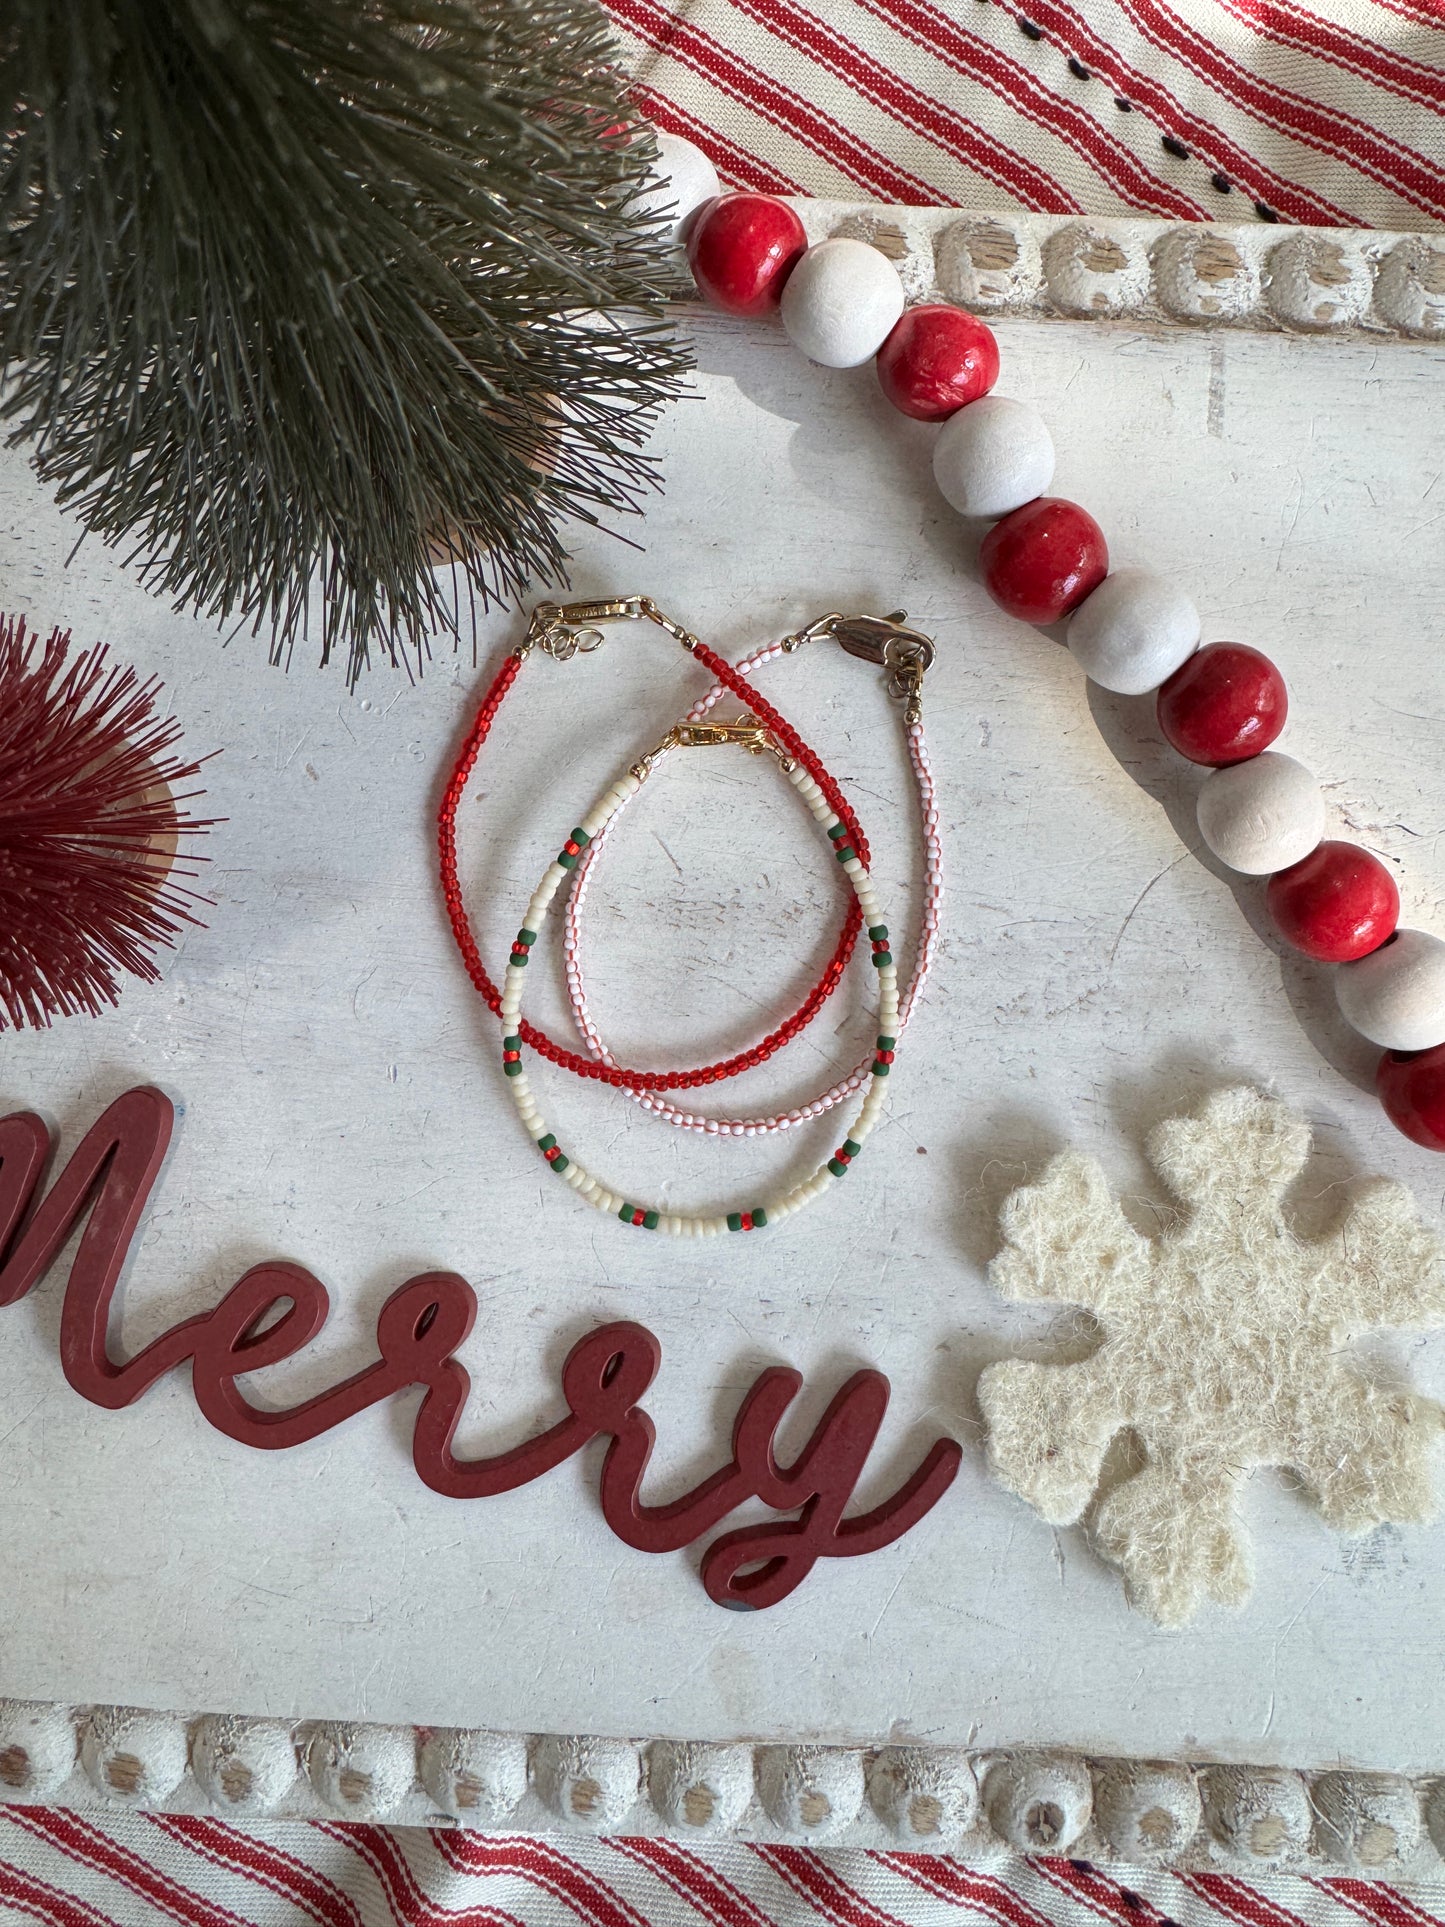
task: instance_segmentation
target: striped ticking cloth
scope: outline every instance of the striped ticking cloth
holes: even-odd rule
[[[1445,1920],[1445,1888],[1406,1893],[1367,1881],[1279,1876],[1248,1883],[1223,1874],[1107,1873],[1075,1860],[1014,1860],[986,1874],[950,1860],[908,1853],[814,1852],[788,1846],[718,1845],[703,1851],[660,1840],[510,1837],[314,1822],[272,1824],[245,1831],[205,1818],[124,1813],[104,1818],[51,1809],[0,1807],[0,1927],[41,1922],[63,1927],[394,1927],[860,1927],[1222,1927],[1428,1927]]]
[[[635,76],[637,101],[657,124],[706,148],[729,185],[838,199],[1193,220],[1281,220],[1318,225],[1419,229],[1445,221],[1445,0],[982,0],[605,0]]]

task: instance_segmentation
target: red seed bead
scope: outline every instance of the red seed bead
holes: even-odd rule
[[[1377,1090],[1388,1117],[1403,1134],[1425,1148],[1445,1152],[1445,1044],[1428,1050],[1411,1053],[1388,1051],[1381,1058],[1377,1072]]]
[[[1040,497],[1003,516],[986,535],[979,551],[987,592],[1005,612],[1037,627],[1054,623],[1082,603],[1108,572],[1108,553],[1104,535],[1094,518],[1078,505],[1061,498]]]
[[[996,340],[989,328],[964,310],[945,304],[926,304],[906,310],[877,352],[877,373],[885,396],[905,415],[924,421],[941,421],[990,391],[998,378],[1000,362]]]
[[[772,197],[754,193],[736,193],[715,199],[700,209],[687,242],[688,258],[700,293],[712,306],[735,315],[756,317],[777,309],[787,277],[808,245],[803,225],[792,208]]]
[[[1379,948],[1396,930],[1400,906],[1399,891],[1389,869],[1368,851],[1345,841],[1325,841],[1300,862],[1273,875],[1267,888],[1267,905],[1276,927],[1291,945],[1317,961],[1332,963],[1352,962]]]
[[[1262,653],[1246,645],[1218,641],[1201,648],[1162,685],[1156,704],[1160,729],[1174,748],[1188,759],[1203,766],[1222,767],[1246,760],[1266,750],[1280,735],[1288,715],[1287,687],[1277,667]]]

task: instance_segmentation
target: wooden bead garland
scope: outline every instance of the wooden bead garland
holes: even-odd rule
[[[1347,1021],[1367,1039],[1392,1051],[1419,1052],[1445,1044],[1445,942],[1428,932],[1399,929],[1380,947],[1360,960],[1342,965],[1335,975],[1337,999]]]
[[[1054,443],[1041,417],[1024,403],[991,395],[954,414],[941,430],[934,445],[933,468],[939,490],[958,513],[971,518],[996,518],[1035,500],[1051,483],[1055,465]]]
[[[808,249],[786,280],[780,303],[782,325],[789,338],[809,359],[829,368],[851,368],[870,360],[878,351],[903,313],[905,295],[896,270],[878,250],[857,239],[837,238]]]
[[[1238,643],[1200,648],[1188,598],[1158,577],[1121,569],[1110,576],[1104,533],[1081,506],[1043,496],[1053,477],[1053,443],[1033,410],[1005,396],[976,392],[976,317],[951,335],[932,304],[905,313],[877,355],[882,392],[905,413],[942,423],[933,456],[939,490],[962,516],[995,519],[979,551],[985,587],[1003,610],[1040,627],[1072,614],[1069,647],[1091,678],[1123,695],[1157,689],[1160,730],[1183,756],[1215,770],[1199,796],[1200,833],[1220,860],[1247,875],[1275,875],[1270,904],[1280,933],[1304,953],[1336,964],[1339,1007],[1364,1036],[1391,1046],[1379,1065],[1378,1086],[1388,1114],[1402,1132],[1431,1149],[1445,1149],[1445,943],[1423,932],[1394,931],[1397,907],[1365,853],[1352,865],[1336,855],[1307,879],[1304,863],[1322,846],[1326,814],[1318,783],[1302,765],[1269,749],[1283,727],[1289,705],[1283,679],[1268,658]],[[912,315],[927,316],[927,374],[915,381],[909,368]],[[727,252],[722,227],[729,201],[765,198],[724,196],[700,217],[700,227],[718,219],[719,252]],[[711,283],[699,276],[700,292],[712,301]]]
[[[1260,652],[1243,645],[1217,641],[1191,655],[1159,688],[1156,711],[1162,733],[1179,754],[1201,765],[1218,767],[1247,760],[1268,748],[1281,734],[1288,716],[1287,688],[1277,667]]]
[[[980,546],[980,562],[988,592],[1005,612],[1036,626],[1047,626],[1072,613],[1104,580],[1108,571],[1108,548],[1098,523],[1080,506],[1062,498],[1040,497],[1012,511],[994,524]]]
[[[942,421],[989,393],[999,374],[999,352],[991,331],[967,312],[946,304],[923,304],[905,311],[876,353],[879,382],[892,405],[916,420]]]
[[[1400,905],[1399,887],[1380,860],[1357,845],[1331,840],[1323,842],[1300,862],[1272,876],[1265,897],[1274,925],[1292,946],[1317,961],[1344,964],[1361,959],[1384,944],[1397,928]]]
[[[744,316],[761,315],[777,309],[789,273],[807,250],[806,234],[796,214],[786,204],[763,195],[727,195],[698,210],[689,234],[688,257],[697,284],[712,304],[726,312]]]
[[[878,981],[878,1033],[864,1100],[840,1148],[807,1178],[768,1202],[713,1216],[671,1213],[628,1199],[606,1186],[561,1148],[542,1115],[527,1076],[519,1027],[528,955],[543,928],[555,894],[587,848],[646,781],[652,759],[635,765],[604,792],[548,867],[530,901],[502,985],[503,1068],[519,1115],[549,1165],[593,1208],[631,1226],[676,1236],[705,1237],[761,1229],[809,1205],[843,1175],[860,1153],[882,1109],[899,1030],[898,982],[886,924],[868,871],[823,789],[800,763],[781,756],[782,769],[826,831],[836,859],[850,879],[871,940]],[[738,740],[760,747],[770,740],[754,718],[732,725],[681,725],[667,740],[668,748]]]
[[[1298,863],[1319,845],[1325,826],[1325,802],[1312,772],[1290,757],[1272,749],[1246,761],[1215,770],[1205,782],[1198,796],[1197,816],[1200,832],[1211,851],[1230,868],[1245,875],[1265,876]]]
[[[1108,575],[1077,609],[1069,623],[1066,644],[1092,682],[1117,694],[1136,695],[1154,690],[1192,656],[1199,643],[1200,621],[1197,609],[1186,594],[1166,578],[1140,568],[1121,568]]]
[[[676,136],[657,132],[658,160],[652,172],[652,185],[639,199],[639,207],[650,216],[671,216],[671,234],[674,239],[684,239],[699,208],[720,196],[720,185],[716,169],[711,160],[692,144]]]

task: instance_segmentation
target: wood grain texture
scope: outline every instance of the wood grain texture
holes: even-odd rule
[[[732,656],[830,607],[905,608],[940,644],[925,700],[948,840],[947,930],[931,995],[899,1053],[888,1116],[845,1186],[771,1235],[680,1248],[602,1221],[562,1193],[516,1128],[495,1061],[497,1035],[452,951],[433,874],[431,831],[441,773],[512,618],[482,624],[479,667],[442,655],[420,687],[266,672],[255,644],[167,614],[101,549],[82,549],[13,454],[0,471],[0,606],[69,625],[164,675],[191,745],[225,744],[208,773],[214,911],[152,986],[132,986],[113,1015],[0,1042],[0,1110],[41,1110],[70,1147],[101,1105],[135,1082],[161,1083],[183,1112],[127,1282],[118,1336],[134,1349],[268,1258],[316,1270],[337,1306],[323,1340],[276,1374],[274,1402],[288,1405],[365,1363],[378,1304],[415,1271],[458,1269],[482,1299],[466,1359],[493,1391],[464,1420],[458,1450],[499,1450],[544,1405],[567,1347],[594,1322],[635,1317],[659,1335],[669,1364],[649,1400],[663,1442],[647,1499],[675,1497],[713,1463],[743,1388],[767,1365],[794,1365],[810,1386],[780,1444],[796,1450],[841,1374],[876,1366],[895,1387],[865,1506],[944,1428],[967,1447],[955,1489],[905,1541],[838,1567],[767,1615],[722,1615],[686,1564],[617,1548],[595,1508],[595,1465],[569,1463],[540,1485],[468,1510],[415,1488],[404,1401],[270,1463],[211,1433],[174,1380],[122,1413],[95,1412],[66,1390],[58,1365],[59,1277],[4,1314],[0,1358],[0,1690],[38,1699],[608,1734],[1074,1744],[1100,1752],[1438,1767],[1438,1721],[1417,1680],[1445,1645],[1445,1527],[1339,1541],[1280,1483],[1256,1480],[1249,1507],[1260,1569],[1251,1608],[1165,1635],[1131,1613],[1082,1532],[1053,1532],[986,1478],[972,1386],[992,1358],[1076,1354],[1086,1333],[1000,1304],[984,1282],[999,1201],[1066,1141],[1099,1154],[1124,1194],[1143,1192],[1142,1130],[1224,1080],[1264,1079],[1311,1118],[1321,1145],[1299,1200],[1307,1222],[1359,1173],[1387,1171],[1445,1210],[1445,1163],[1397,1137],[1366,1088],[1373,1054],[1343,1031],[1323,972],[1262,942],[1260,893],[1191,854],[1195,773],[1158,742],[1148,701],[1092,697],[1064,650],[994,612],[974,578],[971,539],[931,489],[928,429],[890,411],[867,373],[812,370],[774,332],[697,317],[701,391],[660,432],[669,488],[633,538],[579,540],[576,592],[643,589]],[[1057,487],[1099,515],[1116,557],[1176,573],[1201,604],[1207,637],[1251,641],[1281,662],[1296,702],[1285,746],[1326,779],[1333,827],[1400,865],[1406,921],[1445,930],[1440,553],[1443,352],[1423,345],[1138,333],[1116,325],[1001,323],[1005,389],[1040,405],[1061,449]],[[594,1006],[614,1047],[664,1064],[740,1047],[800,996],[830,947],[843,896],[777,771],[722,750],[677,760],[639,800],[589,901]],[[682,653],[630,628],[574,663],[530,662],[462,811],[461,861],[484,943],[500,960],[531,881],[606,773],[644,751],[700,690]],[[813,739],[854,795],[895,927],[917,903],[898,719],[867,666],[817,650],[770,669],[766,688]],[[545,1073],[548,1105],[598,1173],[690,1207],[728,1205],[765,1174],[827,1154],[832,1119],[785,1142],[718,1145],[667,1131],[613,1095]],[[855,1060],[862,1044],[862,961],[823,1020],[729,1097],[792,1101]],[[1403,1341],[1386,1356],[1437,1395],[1445,1386],[1440,1341]],[[562,1023],[558,975],[538,967],[537,1012]],[[1146,1227],[1163,1201],[1134,1196]]]

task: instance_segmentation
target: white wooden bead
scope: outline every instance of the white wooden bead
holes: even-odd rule
[[[683,239],[694,215],[703,204],[720,194],[721,187],[715,167],[707,155],[689,141],[674,135],[657,133],[658,160],[650,170],[648,187],[638,196],[637,205],[651,215],[673,214],[668,232],[675,241]]]
[[[896,269],[879,250],[855,239],[831,238],[809,248],[795,266],[784,287],[781,304],[781,320],[788,337],[810,360],[830,368],[858,367],[875,354],[903,312],[906,297]]]
[[[1421,930],[1401,929],[1384,946],[1358,961],[1340,966],[1336,973],[1336,994],[1343,1016],[1362,1036],[1384,1048],[1405,1051],[1430,1049],[1445,1042],[1445,941]]]
[[[990,394],[961,409],[943,424],[934,445],[933,467],[936,483],[949,504],[965,517],[1001,517],[1044,493],[1052,481],[1055,463],[1054,445],[1046,424],[1032,407],[1010,398]]]
[[[1198,798],[1197,819],[1202,837],[1213,854],[1229,867],[1246,875],[1265,875],[1299,862],[1319,844],[1325,829],[1325,804],[1314,774],[1292,758],[1271,750],[1249,760],[1211,773]]]
[[[1140,567],[1125,567],[1110,574],[1084,601],[1069,621],[1066,643],[1088,677],[1106,690],[1125,695],[1140,695],[1158,688],[1197,648],[1200,635],[1200,617],[1190,598],[1170,580]]]

